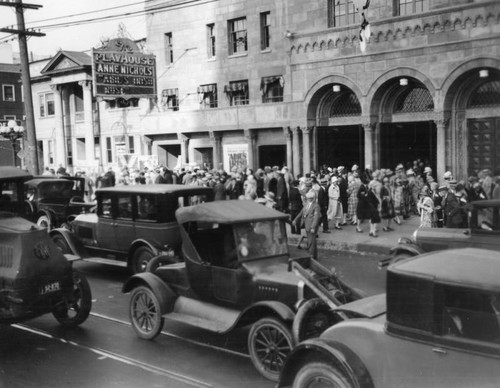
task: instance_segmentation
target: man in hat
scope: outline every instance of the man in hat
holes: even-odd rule
[[[299,180],[294,180],[291,184],[289,195],[290,205],[290,212],[291,220],[294,220],[302,209],[303,205],[302,196],[299,190]],[[298,228],[292,223],[291,229],[291,233],[300,235],[301,233],[300,228]]]
[[[443,185],[438,188],[439,194],[442,198],[442,203],[441,207],[443,212],[443,225],[447,227],[453,227],[452,218],[452,214],[454,209],[458,208],[459,204],[457,199],[455,195],[451,193],[448,186]]]
[[[309,190],[306,194],[306,203],[293,222],[300,231],[301,226],[305,228],[307,239],[307,248],[308,252],[313,259],[317,259],[317,244],[316,237],[321,220],[321,210],[316,200],[316,190]]]
[[[329,204],[329,200],[327,191],[323,185],[319,183],[315,176],[312,180],[313,185],[312,186],[312,190],[316,191],[317,198],[317,202],[320,208],[321,212],[321,222],[323,229],[323,233],[330,233],[328,223],[327,213]],[[325,184],[328,182],[322,182]]]

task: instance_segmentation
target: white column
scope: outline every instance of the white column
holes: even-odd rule
[[[310,173],[311,169],[310,143],[310,128],[308,127],[303,127],[305,128],[301,128],[303,135],[303,166],[304,174],[309,173]]]
[[[81,85],[83,90],[84,115],[85,119],[85,148],[86,160],[87,164],[91,165],[95,165],[95,147],[94,136],[93,119],[92,100],[91,81],[87,80],[79,81],[79,85]]]
[[[255,170],[254,162],[254,158],[255,144],[256,136],[252,131],[251,129],[245,129],[244,132],[245,139],[247,140],[248,144],[248,161],[247,168],[251,168],[251,169]]]
[[[290,172],[291,171],[293,170],[292,151],[292,136],[290,132],[290,128],[288,127],[283,127],[284,134],[286,139],[286,154],[287,166]]]
[[[180,154],[181,160],[181,165],[184,166],[187,164],[188,160],[188,143],[189,139],[187,136],[180,134],[178,134],[178,139],[180,140],[181,144],[181,156]]]
[[[292,129],[292,134],[293,140],[292,138],[293,156],[292,155],[293,163],[293,174],[295,177],[300,174],[301,174],[300,163],[300,153],[299,132],[300,129],[301,128],[297,127]]]
[[[54,94],[55,125],[55,155],[56,171],[59,166],[66,167],[66,142],[64,130],[63,112],[62,105],[62,98],[61,87],[58,85],[51,85],[51,88]]]
[[[446,127],[448,120],[439,119],[434,121],[436,125],[437,135],[436,133],[437,138],[436,143],[437,141],[436,147],[437,157],[436,164],[437,162],[436,169],[436,176],[437,180],[441,185],[442,181],[442,178],[445,172],[446,167],[445,157],[446,159],[446,151],[445,142],[446,138],[445,133]]]
[[[222,158],[221,157],[221,141],[222,135],[219,133],[213,131],[209,131],[209,137],[211,142],[213,146],[213,167],[216,171],[223,168],[221,162]]]
[[[361,167],[365,167],[367,165],[369,165],[371,169],[374,169],[373,144],[374,146],[373,137],[373,131],[374,125],[371,123],[365,123],[363,124],[364,132],[364,137],[365,145],[364,143],[365,154],[365,166],[361,166]]]

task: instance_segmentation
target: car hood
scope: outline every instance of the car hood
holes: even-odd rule
[[[300,280],[294,273],[288,270],[288,256],[278,256],[280,257],[269,258],[246,262],[242,264],[245,269],[254,276],[255,280],[259,281],[293,285],[297,285]]]
[[[386,313],[386,293],[376,295],[360,299],[337,307],[335,311],[350,313],[355,315],[356,317],[373,319]]]
[[[454,240],[466,240],[470,239],[470,229],[462,228],[426,228],[424,227],[419,229],[415,232],[417,244],[419,241],[426,240],[438,241],[441,240],[447,241]]]
[[[73,222],[92,223],[97,223],[98,219],[98,218],[97,214],[93,213],[84,213],[86,214],[81,214],[75,217],[74,221]]]

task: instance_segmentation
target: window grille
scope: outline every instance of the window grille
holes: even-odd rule
[[[347,93],[342,93],[339,97],[335,99],[331,107],[329,117],[344,117],[357,116],[361,115],[361,106],[359,100],[353,92],[345,92]]]
[[[406,92],[399,96],[394,106],[394,113],[426,112],[434,110],[434,105],[432,97],[427,89],[423,87],[415,87],[410,89]]]
[[[399,16],[409,15],[414,14],[421,13],[429,11],[429,6],[430,0],[398,0],[397,7],[397,11]]]
[[[241,18],[228,21],[229,43],[229,55],[247,52],[247,35],[246,18]]]
[[[467,106],[469,108],[482,108],[500,106],[500,80],[495,80],[483,84],[476,88],[472,93],[469,99]]]

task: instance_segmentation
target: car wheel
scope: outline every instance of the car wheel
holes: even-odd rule
[[[164,324],[164,318],[162,317],[160,304],[158,299],[152,290],[145,286],[138,286],[132,293],[129,308],[129,314],[133,329],[140,338],[151,340],[160,334]]]
[[[150,260],[154,257],[154,253],[150,248],[145,246],[140,246],[142,247],[137,248],[133,254],[131,264],[131,269],[134,274],[139,273],[145,272],[148,264]]]
[[[283,367],[285,359],[293,347],[293,340],[292,335],[288,327],[282,322],[274,318],[265,318],[256,322],[251,328],[248,338],[248,346],[251,359],[257,370],[266,378],[273,381],[278,381],[280,371]]]
[[[36,224],[41,227],[46,228],[49,230],[53,229],[52,228],[52,224],[51,220],[49,216],[45,214],[43,214],[37,218]]]
[[[58,234],[57,234],[53,236],[52,239],[54,243],[63,254],[72,254],[72,252],[66,240],[62,235]]]
[[[393,264],[406,259],[415,256],[409,253],[400,253],[396,255],[395,256],[391,261],[390,264]]]
[[[53,314],[60,324],[67,327],[74,327],[79,325],[87,319],[91,311],[92,299],[90,286],[85,276],[77,271],[73,271],[73,293],[70,299],[64,301],[63,305],[54,310]]]
[[[294,342],[298,343],[307,339],[319,337],[326,329],[342,320],[337,315],[333,313],[328,305],[319,298],[312,298],[314,299],[307,300],[299,309],[294,319],[292,330]]]
[[[147,264],[145,272],[149,272],[154,273],[159,267],[171,264],[177,263],[179,260],[178,260],[174,257],[160,255],[152,258]]]
[[[322,387],[329,388],[327,387],[336,388],[354,388],[354,386],[348,378],[340,371],[336,368],[328,364],[321,362],[306,363],[299,371],[294,379],[293,388],[305,388]]]

